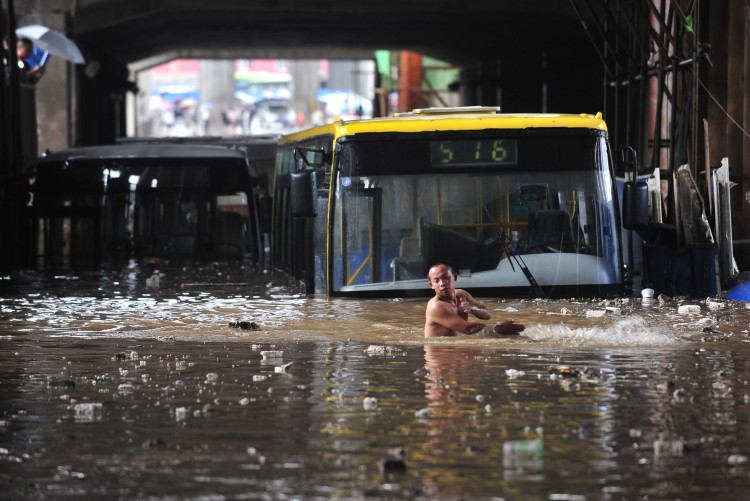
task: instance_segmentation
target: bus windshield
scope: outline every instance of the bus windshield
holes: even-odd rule
[[[353,138],[340,141],[336,149],[336,162],[331,185],[335,192],[332,201],[329,277],[332,295],[403,295],[406,290],[419,295],[430,292],[426,277],[429,267],[439,261],[449,262],[460,275],[459,286],[498,296],[530,296],[530,282],[518,266],[526,266],[539,284],[553,295],[615,295],[621,292],[621,257],[616,231],[618,226],[608,148],[605,134],[589,130],[573,132],[557,129],[550,133],[509,131],[479,136],[420,136]]]

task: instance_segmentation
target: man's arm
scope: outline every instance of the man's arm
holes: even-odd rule
[[[452,331],[470,334],[477,332],[483,328],[484,324],[477,322],[472,322],[465,320],[460,316],[447,304],[437,301],[432,301],[428,304],[426,314],[428,323],[434,323]]]
[[[485,320],[489,320],[491,316],[489,309],[482,303],[478,301],[466,291],[461,289],[456,289],[456,296],[459,300],[459,307],[464,313],[471,314],[480,319]]]

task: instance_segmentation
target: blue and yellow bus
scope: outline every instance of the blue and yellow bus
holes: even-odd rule
[[[614,297],[623,294],[622,258],[614,171],[606,124],[600,115],[502,114],[498,108],[464,107],[419,109],[390,117],[332,123],[281,137],[277,153],[273,206],[272,249],[273,263],[304,283],[307,293],[357,297],[394,297],[430,295],[426,274],[433,262],[448,261],[460,274],[459,286],[481,295],[493,297]]]

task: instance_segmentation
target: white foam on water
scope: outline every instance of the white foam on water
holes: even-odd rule
[[[547,325],[528,325],[523,335],[535,341],[551,342],[567,346],[660,346],[674,344],[680,341],[677,336],[663,327],[647,324],[643,317],[635,315],[620,318],[608,324],[582,327],[573,327],[563,323]]]

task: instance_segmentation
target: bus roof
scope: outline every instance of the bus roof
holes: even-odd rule
[[[437,131],[499,129],[556,128],[570,128],[593,129],[607,132],[607,127],[600,112],[595,115],[587,114],[505,114],[499,113],[499,108],[477,107],[462,107],[458,108],[436,108],[418,109],[408,113],[403,113],[388,117],[349,121],[341,121],[304,130],[283,136],[279,139],[279,144],[299,141],[327,134],[332,135],[336,138],[364,133],[383,133],[394,132],[413,133]]]

